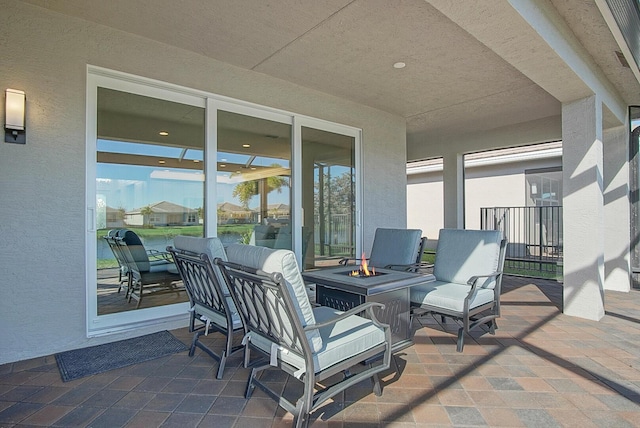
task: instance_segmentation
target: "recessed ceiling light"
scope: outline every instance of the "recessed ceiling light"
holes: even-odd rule
[[[220,164],[219,167],[221,168],[225,168],[226,166],[226,164]]]
[[[160,164],[164,164],[167,162],[164,160],[159,160],[158,163]]]
[[[170,134],[166,131],[161,131],[160,130],[159,135],[163,136],[167,136]]]
[[[397,69],[401,69],[405,67],[406,67],[406,63],[402,62],[397,62],[393,64],[393,67]]]
[[[242,147],[247,148],[251,147],[251,145],[249,144],[243,144]]]
[[[194,159],[193,161],[194,163],[198,163],[201,161],[198,159]]]

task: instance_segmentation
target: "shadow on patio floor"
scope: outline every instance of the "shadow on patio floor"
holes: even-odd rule
[[[392,426],[534,426],[627,427],[640,426],[640,325],[638,315],[640,292],[606,292],[606,316],[599,323],[561,314],[562,286],[557,282],[505,276],[503,283],[502,313],[495,336],[477,331],[465,343],[464,353],[455,352],[455,323],[448,321],[444,325],[428,315],[416,327],[415,344],[394,355],[394,368],[384,377],[385,387],[381,398],[372,394],[370,382],[364,382],[346,391],[313,414],[313,426],[351,427]],[[191,359],[186,352],[66,383],[62,383],[53,355],[0,366],[0,426],[66,426],[151,427],[155,426],[250,427],[290,426],[293,418],[257,389],[249,401],[242,398],[248,371],[241,367],[241,356],[237,354],[228,360],[223,380],[215,380],[216,363],[198,349]],[[285,395],[291,395],[299,389],[301,383],[273,370],[262,375]],[[191,335],[186,328],[172,331],[180,339],[189,344]],[[221,336],[211,334],[207,340],[222,350]]]

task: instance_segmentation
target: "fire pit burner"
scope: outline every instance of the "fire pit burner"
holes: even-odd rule
[[[341,274],[356,278],[370,278],[385,275],[387,274],[383,272],[376,272],[375,269],[371,269],[368,274],[363,271],[359,269],[357,270],[350,271],[344,272]]]

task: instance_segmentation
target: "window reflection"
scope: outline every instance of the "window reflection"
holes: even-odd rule
[[[140,238],[147,252],[164,252],[167,246],[173,244],[173,237],[179,234],[203,237],[204,223],[204,108],[98,87],[96,178],[97,214],[98,315],[133,310],[138,306],[127,298],[126,293],[119,289],[122,270],[112,250],[103,237],[112,229],[128,229],[134,231]],[[177,303],[188,300],[185,292],[178,293],[151,295],[144,298],[141,308]]]
[[[218,115],[217,189],[217,203],[218,235],[224,244],[236,242],[274,248],[292,249],[291,208],[291,125],[219,110]]]

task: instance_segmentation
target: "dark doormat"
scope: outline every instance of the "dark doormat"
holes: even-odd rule
[[[91,375],[102,373],[111,370],[151,360],[186,350],[189,348],[169,332],[167,330],[138,337],[90,347],[58,353],[55,356],[62,379],[65,382]]]

